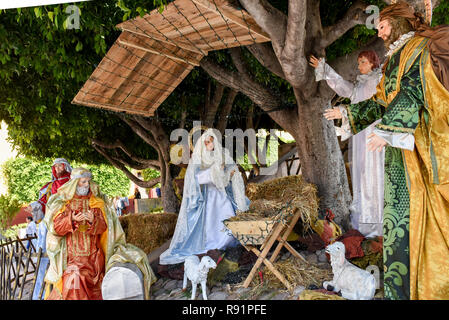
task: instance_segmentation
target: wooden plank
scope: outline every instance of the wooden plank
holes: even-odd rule
[[[187,69],[192,70],[193,66],[183,63],[177,62],[162,56],[154,56],[154,60],[152,54],[147,54],[150,55],[147,59],[152,59],[154,64],[155,63],[162,66],[166,69],[170,70],[169,74],[164,73],[161,71],[153,69],[152,77],[155,82],[165,81],[166,83],[170,83],[169,87],[162,91],[155,91],[152,87],[146,86],[135,87],[135,91],[133,96],[128,97],[127,102],[141,104],[136,102],[148,99],[152,100],[151,103],[147,102],[141,105],[140,111],[145,111],[160,105],[165,99],[177,86],[178,81],[184,79],[183,72]],[[132,79],[133,75],[129,78]],[[145,69],[145,66],[141,67]],[[148,66],[149,69],[152,66]]]
[[[269,35],[261,29],[254,20],[245,10],[240,10],[236,9],[232,10],[230,7],[218,6],[223,3],[223,1],[215,0],[190,0],[210,11],[212,11],[221,16],[222,15],[226,19],[231,20],[227,23],[233,23],[248,30],[248,26],[252,33],[253,33],[259,37],[263,40],[263,42],[271,41]],[[215,1],[215,4],[212,2]],[[244,19],[242,16],[243,13]]]
[[[127,77],[132,73],[135,66],[139,64],[141,60],[137,57],[131,55],[131,54],[114,43],[100,63],[104,65],[100,68],[97,67],[89,78],[89,80],[98,79],[97,82],[93,81],[96,85],[89,83],[94,87],[89,89],[87,81],[85,90],[99,95],[103,95],[107,96],[111,99],[115,98],[114,95],[118,91],[116,90],[103,88],[99,89],[100,84],[98,82],[106,84],[110,87],[120,88],[123,83],[127,81]],[[104,60],[111,61],[115,61],[119,64],[124,64],[128,67],[121,71],[122,78],[115,75],[114,69],[104,68],[102,67],[107,63],[103,63]],[[114,73],[110,73],[105,70],[110,70]]]
[[[271,220],[252,220],[248,221],[226,221],[226,227],[236,234],[245,234],[249,235],[256,236],[264,234],[268,235],[272,228],[275,222]]]
[[[186,67],[173,83],[173,86],[177,87],[184,79],[190,72],[193,68],[193,66],[189,66],[191,65],[187,66]],[[151,106],[151,108],[157,109],[162,102],[175,90],[173,89],[169,91],[168,90],[164,93],[162,95],[159,99],[159,104]]]

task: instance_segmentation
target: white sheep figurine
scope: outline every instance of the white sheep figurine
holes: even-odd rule
[[[192,286],[192,291],[191,300],[194,300],[196,297],[196,288],[198,283],[201,283],[202,290],[203,300],[207,300],[206,287],[207,276],[210,268],[216,269],[216,263],[211,257],[207,256],[202,257],[201,262],[195,254],[186,258],[184,264],[184,272],[183,287],[183,291],[185,291],[187,287],[187,279],[191,280]]]
[[[351,300],[371,300],[374,296],[376,288],[376,281],[373,275],[369,272],[355,266],[345,259],[345,245],[341,242],[336,242],[326,247],[325,251],[330,255],[331,265],[334,277],[332,281],[327,281],[323,282],[323,286],[326,290],[330,290],[336,292],[340,291],[343,298]]]

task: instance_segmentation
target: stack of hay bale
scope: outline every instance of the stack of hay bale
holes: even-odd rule
[[[141,214],[130,214],[122,216],[119,219],[126,235],[126,241],[140,248],[147,254],[159,247],[172,237],[176,225],[177,215],[173,213],[143,213]]]
[[[310,230],[310,226],[318,217],[318,201],[316,185],[305,182],[301,175],[294,175],[271,180],[261,183],[249,183],[246,190],[246,195],[251,200],[250,209],[246,212],[239,213],[235,216],[225,221],[225,225],[232,226],[229,222],[238,221],[248,221],[267,220],[276,221],[287,218],[293,214],[295,210],[301,211],[301,220],[303,233]]]

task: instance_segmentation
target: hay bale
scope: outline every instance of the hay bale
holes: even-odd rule
[[[250,203],[249,210],[251,212],[257,213],[257,216],[262,217],[272,217],[277,215],[282,208],[282,204],[278,201],[269,200],[265,199],[256,199]]]
[[[144,213],[140,214],[130,214],[119,217],[119,220],[123,228],[126,235],[126,241],[140,248],[147,254],[159,247],[172,237],[176,224],[178,215],[172,213]]]
[[[250,209],[244,213],[238,213],[237,216],[230,219],[231,221],[246,220],[250,219],[252,216],[254,220],[265,218],[270,218],[277,219],[281,213],[285,216],[291,215],[295,209],[301,211],[301,219],[303,227],[303,232],[306,233],[310,228],[311,223],[318,218],[318,207],[319,200],[317,196],[317,188],[312,184],[305,182],[301,175],[294,175],[271,180],[261,183],[249,183],[246,190],[247,197],[251,200]]]

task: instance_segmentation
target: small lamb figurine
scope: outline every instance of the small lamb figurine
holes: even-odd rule
[[[194,300],[196,297],[196,288],[198,283],[201,283],[203,298],[203,300],[207,300],[206,290],[206,286],[207,276],[210,268],[216,269],[216,263],[211,257],[207,256],[202,257],[201,262],[195,254],[186,258],[184,264],[184,272],[183,287],[183,291],[185,291],[187,287],[187,279],[191,280],[192,286],[192,291],[191,300]]]
[[[334,276],[332,281],[328,282],[327,281],[323,282],[323,287],[327,290],[337,292],[341,291],[342,297],[351,300],[371,300],[374,296],[376,288],[376,282],[374,276],[368,272],[355,266],[345,259],[345,245],[341,242],[336,242],[326,247],[325,251],[330,254],[331,265]]]

